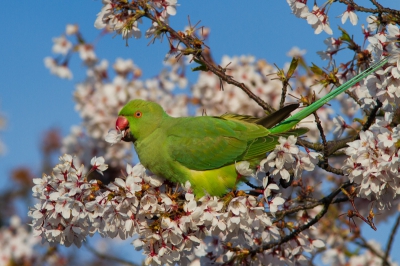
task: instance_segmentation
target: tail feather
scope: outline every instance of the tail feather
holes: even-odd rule
[[[255,123],[263,126],[268,129],[274,126],[288,117],[289,117],[290,113],[297,109],[300,105],[296,103],[294,104],[290,104],[270,114],[260,118],[255,121]]]
[[[290,113],[297,109],[299,106],[298,102],[293,104],[290,104],[268,115],[259,118],[252,116],[246,115],[242,115],[230,113],[226,113],[216,118],[220,118],[228,120],[244,121],[249,123],[253,123],[264,126],[266,129],[270,128],[274,126],[288,117],[289,117]]]
[[[367,76],[374,72],[380,68],[388,62],[388,58],[384,58],[384,59],[366,69],[366,70],[362,72],[343,84],[323,97],[300,111],[276,126],[270,129],[271,133],[277,133],[284,132],[292,128],[297,124],[303,119],[311,114],[317,110],[332,99],[347,90]]]

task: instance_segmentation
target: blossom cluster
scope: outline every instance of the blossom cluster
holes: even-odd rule
[[[365,96],[359,98],[363,98],[365,106],[371,107],[375,106],[376,99],[382,103],[384,111],[393,112],[400,103],[400,46],[398,41],[400,34],[400,30],[398,26],[390,24],[383,28],[377,24],[377,18],[370,15],[369,19],[371,22],[368,27],[368,38],[369,44],[367,48],[374,57],[375,61],[378,61],[385,56],[389,56],[389,63],[381,70],[376,72],[376,74],[368,76],[365,81],[365,88],[361,93]],[[374,31],[378,33],[372,35]]]
[[[307,0],[287,0],[288,3],[293,13],[298,17],[307,20],[307,23],[312,26],[315,34],[320,34],[323,30],[328,34],[332,35],[333,33],[329,22],[329,18],[326,11],[329,10],[329,5],[333,4],[329,2],[324,3],[320,8],[315,2],[311,11],[307,5]],[[341,16],[341,20],[343,24],[349,19],[352,25],[356,25],[358,21],[358,18],[354,11],[354,9],[352,6],[348,6],[347,8]]]
[[[51,244],[61,243],[66,246],[74,244],[79,247],[86,237],[98,233],[103,236],[125,239],[134,235],[139,236],[132,242],[136,249],[142,249],[146,257],[146,265],[174,264],[178,261],[188,263],[196,258],[194,254],[204,263],[228,261],[237,255],[234,250],[259,248],[264,243],[279,241],[285,230],[273,222],[272,216],[279,210],[277,202],[274,207],[272,201],[279,199],[280,205],[285,201],[281,198],[269,195],[267,200],[242,193],[230,194],[223,198],[207,196],[196,199],[191,190],[189,181],[177,190],[170,183],[148,172],[142,165],[126,166],[126,176],[117,177],[107,186],[94,179],[89,181],[92,171],[104,172],[107,168],[103,157],[94,157],[91,161],[91,169],[86,169],[84,165],[77,166],[72,156],[66,154],[60,158],[60,162],[53,170],[53,174],[34,179],[33,196],[40,201],[28,212],[33,219],[32,224],[35,234]],[[260,266],[266,261],[278,259],[283,262],[307,260],[302,252],[312,252],[317,248],[324,247],[322,242],[306,234],[302,233],[289,243],[282,244],[280,249],[268,250],[257,255]],[[264,211],[269,204],[269,212]]]
[[[20,218],[16,216],[12,216],[10,220],[10,226],[6,227],[6,226],[1,227],[0,232],[0,265],[31,265],[31,263],[35,261],[36,255],[34,250],[34,246],[40,241],[40,238],[34,236],[30,233],[26,227],[21,224]]]
[[[43,248],[39,247],[40,237],[35,236],[29,226],[21,221],[20,217],[14,215],[10,217],[8,224],[3,224],[0,229],[0,265],[24,265],[39,266],[44,265],[53,266],[60,265],[60,261],[68,261],[64,256],[54,250],[52,251],[44,251]],[[42,255],[46,252],[45,256]]]
[[[346,101],[341,95],[342,106],[347,107],[342,109],[345,114],[353,116],[358,108],[368,114],[378,103],[382,104],[382,108],[386,113],[384,119],[379,119],[369,130],[360,132],[360,139],[348,143],[346,164],[343,168],[349,175],[349,180],[358,185],[358,196],[372,201],[376,201],[379,209],[387,209],[398,204],[399,177],[399,151],[398,146],[399,136],[397,124],[391,124],[394,113],[400,103],[400,63],[399,59],[400,49],[398,42],[400,34],[399,26],[390,23],[386,24],[380,23],[378,18],[374,16],[367,16],[367,27],[362,26],[364,37],[365,50],[356,51],[360,54],[357,64],[362,65],[364,60],[361,56],[378,63],[383,57],[388,57],[389,61],[383,68],[368,76],[364,81],[357,84],[350,90],[358,101],[359,107],[354,100]],[[342,31],[343,35],[338,38],[330,37],[325,40],[326,50],[318,52],[323,60],[329,60],[329,66],[333,61],[334,56],[348,44],[353,41],[346,38],[346,32]],[[296,0],[287,0],[294,14],[299,17],[309,19],[309,13],[306,1]],[[339,80],[343,83],[356,75],[355,65],[351,62],[342,65],[342,71],[337,73]],[[334,135],[339,138],[346,129],[358,130],[354,126],[347,124],[342,117],[334,118]],[[354,26],[357,21],[353,7],[348,7],[342,17],[343,24],[348,17]]]
[[[132,37],[137,38],[141,38],[141,31],[139,28],[139,23],[141,23],[141,18],[144,14],[144,9],[153,11],[155,18],[168,24],[168,17],[176,14],[177,0],[149,0],[142,6],[133,0],[130,4],[126,3],[120,3],[123,1],[113,0],[103,0],[103,5],[101,12],[98,13],[97,18],[94,24],[96,28],[101,29],[106,28],[110,31],[114,31],[122,36],[122,38],[126,40]],[[159,36],[155,35],[157,23],[155,22],[146,32],[146,37],[148,38],[152,35]]]
[[[359,57],[356,65],[360,65],[372,58],[372,62],[377,62],[385,57],[389,57],[389,62],[380,70],[369,76],[362,82],[349,90],[360,100],[362,111],[367,111],[376,105],[377,100],[381,102],[385,111],[393,112],[400,103],[400,93],[399,89],[400,83],[400,59],[399,61],[400,49],[399,41],[400,31],[398,25],[391,23],[380,23],[376,16],[371,15],[367,17],[367,27],[362,26],[362,30],[364,35],[364,42],[363,47],[367,43],[365,50],[355,50],[355,48],[361,49],[361,46],[354,45],[353,41],[344,36],[338,38],[330,37],[324,41],[327,46],[326,50],[317,52],[323,60],[329,60],[328,66],[332,65],[334,56],[340,51],[344,49],[346,44],[357,52]],[[331,3],[326,3],[320,8],[315,3],[311,12],[306,4],[308,1],[298,0],[287,0],[295,16],[306,19],[312,25],[316,34],[320,33],[323,29],[329,34],[333,34],[329,26],[328,17],[325,13]],[[342,83],[350,79],[356,75],[355,64],[347,63],[341,65],[342,71],[337,73],[337,77]],[[343,112],[348,115],[353,116],[359,107],[353,100],[345,100],[343,96],[340,96],[341,104],[347,108],[342,108]],[[342,24],[349,18],[353,25],[357,24],[358,19],[353,6],[349,5],[346,10],[342,15]],[[348,34],[342,30],[344,35]]]
[[[400,93],[399,89],[400,83],[400,46],[397,41],[400,35],[400,30],[397,25],[389,24],[384,27],[380,23],[378,26],[378,19],[374,16],[367,17],[368,26],[363,29],[364,39],[368,44],[366,48],[363,52],[367,57],[372,57],[373,61],[377,62],[387,56],[389,57],[389,62],[381,69],[370,75],[361,83],[354,86],[351,90],[361,102],[361,109],[366,110],[373,108],[378,100],[383,104],[382,108],[386,111],[393,112],[400,103]],[[327,46],[326,50],[318,52],[322,59],[332,62],[333,56],[343,49],[345,42],[340,38],[330,37],[324,41]],[[357,74],[355,70],[347,64],[343,66],[343,71],[336,76],[343,82],[349,80]]]
[[[376,201],[379,209],[388,209],[398,201],[398,196],[400,193],[400,151],[399,147],[400,139],[400,124],[393,128],[391,125],[393,114],[387,112],[383,118],[377,119],[376,123],[368,130],[360,132],[360,139],[349,143],[345,154],[349,156],[346,160],[343,168],[347,173],[350,181],[358,185],[358,197],[367,199],[372,201]]]
[[[265,172],[270,172],[273,177],[281,178],[287,182],[289,182],[290,178],[290,171],[294,171],[294,177],[300,178],[303,170],[310,171],[314,171],[315,165],[319,160],[318,159],[319,154],[308,150],[306,152],[300,151],[300,149],[295,145],[297,140],[296,136],[289,136],[287,139],[283,137],[279,137],[279,143],[271,153],[265,159],[260,162],[261,170]]]

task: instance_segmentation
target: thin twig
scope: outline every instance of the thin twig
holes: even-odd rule
[[[271,113],[275,111],[275,109],[267,103],[257,96],[243,83],[237,81],[228,75],[219,67],[210,62],[201,54],[202,50],[195,48],[193,44],[186,38],[185,38],[168,25],[154,17],[148,10],[145,14],[146,17],[150,19],[150,20],[159,24],[169,32],[173,38],[177,39],[187,47],[194,51],[190,53],[194,56],[198,62],[206,66],[207,70],[211,71],[216,75],[222,80],[229,84],[233,85],[241,89],[252,99],[260,106],[265,110]]]
[[[344,174],[343,170],[341,169],[335,168],[328,164],[329,165],[324,165],[324,161],[319,161],[317,165],[326,171],[334,174],[343,176]]]
[[[289,81],[285,80],[283,83],[283,85],[282,90],[280,103],[279,108],[283,108],[284,106],[285,100],[286,98],[287,88],[289,84]]]
[[[348,5],[352,6],[356,11],[365,12],[367,13],[380,14],[384,12],[390,14],[397,16],[400,16],[400,11],[384,7],[379,4],[377,5],[381,6],[376,9],[370,8],[366,8],[358,5],[352,1],[348,0],[338,0],[338,2]],[[372,1],[371,1],[371,2],[375,3]]]
[[[356,241],[353,242],[358,245],[367,249],[376,256],[382,259],[384,261],[382,262],[384,266],[388,266],[390,265],[387,260],[386,261],[383,254],[382,256],[382,252],[378,252],[375,248],[368,243],[366,239],[365,239],[361,236],[359,236],[359,238],[361,241],[362,242]]]
[[[323,147],[323,160],[322,167],[323,169],[327,168],[328,164],[328,158],[329,154],[328,153],[328,149],[326,137],[322,126],[319,117],[315,111],[313,114],[315,118],[315,121],[317,125],[318,130],[319,130],[322,141]]]
[[[387,243],[384,257],[383,262],[389,261],[388,260],[389,256],[393,241],[396,234],[398,228],[400,224],[400,214],[398,214],[396,221],[393,227],[391,232],[390,237]]]
[[[356,93],[354,93],[350,91],[346,91],[345,93],[351,98],[361,107],[362,105],[362,103],[359,99],[355,94]]]
[[[377,2],[375,1],[377,0],[370,0],[377,8],[381,13],[383,9],[383,6]]]
[[[248,181],[243,182],[250,187],[254,189],[257,189],[260,190],[264,188],[261,186],[257,186],[253,184]]]
[[[307,223],[298,227],[298,228],[288,235],[282,238],[278,241],[267,243],[255,249],[250,249],[248,255],[253,256],[264,251],[280,245],[287,242],[295,237],[303,231],[309,228],[320,220],[326,213],[330,205],[335,197],[340,193],[342,188],[345,188],[351,185],[350,181],[348,181],[343,183],[340,187],[335,190],[329,195],[320,200],[320,203],[324,205],[322,210],[312,219]],[[232,260],[233,261],[236,257],[233,257]]]
[[[323,204],[323,199],[319,200],[315,200],[313,203],[305,205],[295,207],[287,210],[281,211],[276,212],[276,217],[280,217],[273,221],[278,221],[282,219],[286,216],[290,214],[299,212],[299,211],[312,209],[318,206]],[[331,204],[346,202],[350,200],[346,197],[340,197],[342,198],[338,198],[331,202]]]
[[[327,141],[326,144],[326,149],[328,156],[332,155],[333,154],[340,149],[341,149],[347,146],[347,143],[359,139],[359,134],[358,133],[357,135],[346,137],[342,139],[331,141]],[[364,131],[368,130],[375,120],[377,114],[382,104],[378,99],[375,106],[369,113],[369,114],[368,118],[366,122],[363,126],[361,130]],[[314,143],[298,138],[297,143],[300,145],[316,151],[324,151],[325,147],[325,145],[320,143]]]
[[[367,249],[376,256],[382,259],[383,260],[383,259],[382,255],[377,252],[373,247],[366,242],[362,243],[364,242],[354,241],[355,244],[359,246]],[[383,265],[388,266],[388,264],[383,261],[383,264]]]
[[[363,125],[362,130],[363,131],[365,131],[369,129],[369,128],[375,120],[377,113],[381,106],[382,108],[382,104],[378,99],[376,102],[376,105],[372,110],[365,124]]]

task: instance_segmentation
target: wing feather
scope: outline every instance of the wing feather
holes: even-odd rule
[[[247,150],[249,141],[269,134],[269,131],[262,126],[238,120],[229,120],[221,118],[211,117],[195,117],[193,118],[181,118],[179,122],[168,130],[167,147],[170,156],[174,160],[190,169],[197,170],[209,170],[225,166],[240,161]]]
[[[248,149],[244,155],[241,159],[242,160],[249,160],[265,155],[266,152],[272,151],[279,142],[279,137],[283,137],[288,138],[290,135],[299,136],[304,134],[309,130],[305,128],[297,128],[299,129],[294,129],[287,132],[276,134],[269,134],[269,135],[258,138],[248,144]]]
[[[219,168],[240,161],[261,158],[269,151],[273,150],[277,144],[280,136],[299,135],[306,133],[307,129],[295,129],[284,133],[276,134],[270,134],[269,130],[262,126],[254,123],[250,123],[240,119],[224,119],[224,117],[204,117],[180,118],[178,122],[168,129],[166,143],[169,156],[173,159],[189,169],[201,171]]]

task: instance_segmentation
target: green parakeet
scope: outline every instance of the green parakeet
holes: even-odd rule
[[[174,182],[184,183],[190,181],[194,193],[198,198],[205,194],[221,196],[236,185],[238,180],[238,175],[235,164],[244,161],[250,162],[250,167],[254,167],[265,157],[266,153],[274,149],[280,136],[287,137],[291,135],[300,136],[308,131],[304,128],[292,128],[298,123],[330,100],[346,90],[377,69],[385,64],[388,60],[383,60],[356,76],[322,98],[289,118],[290,113],[300,105],[291,104],[270,115],[261,118],[232,114],[225,114],[221,116],[183,117],[176,118],[170,117],[157,103],[141,100],[132,100],[123,107],[116,122],[116,129],[125,131],[124,141],[132,141],[141,163],[152,172]]]

